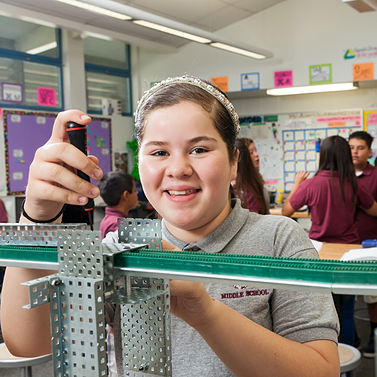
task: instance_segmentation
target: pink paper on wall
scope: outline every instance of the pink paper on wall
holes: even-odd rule
[[[274,74],[274,83],[275,87],[288,87],[293,85],[293,72],[292,70],[288,70],[286,71],[275,71]]]
[[[38,105],[45,106],[56,106],[56,90],[52,88],[37,87],[37,101]]]

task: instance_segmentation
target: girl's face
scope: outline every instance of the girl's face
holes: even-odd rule
[[[186,242],[199,241],[219,225],[227,216],[231,210],[229,200],[229,188],[231,180],[236,178],[237,161],[230,162],[225,143],[216,129],[208,113],[197,104],[186,101],[173,106],[154,110],[147,116],[144,135],[140,146],[139,159],[139,170],[142,183],[147,198],[158,212],[164,219],[169,230],[174,236]]]
[[[258,170],[259,170],[259,155],[257,151],[256,147],[254,143],[250,143],[249,147],[248,147],[251,158],[253,162],[254,167]]]

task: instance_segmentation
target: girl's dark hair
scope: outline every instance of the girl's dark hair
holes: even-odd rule
[[[114,171],[105,174],[98,183],[97,187],[98,186],[100,190],[100,194],[107,206],[114,206],[118,205],[122,194],[126,191],[132,194],[133,190],[133,186],[134,178],[129,174],[124,172],[118,171]]]
[[[187,101],[197,104],[203,108],[208,113],[212,120],[215,127],[221,136],[227,147],[230,162],[235,161],[236,157],[235,141],[237,132],[232,119],[226,108],[212,95],[199,87],[185,83],[175,83],[161,88],[147,99],[145,103],[139,111],[136,121],[136,136],[140,147],[145,130],[145,123],[150,112],[156,109],[168,107]],[[177,118],[177,122],[182,121]],[[210,82],[209,84],[213,86]]]
[[[320,157],[318,170],[315,175],[317,175],[320,171],[324,171],[338,172],[341,195],[344,203],[346,203],[344,189],[347,182],[351,183],[353,194],[353,208],[356,213],[356,206],[358,185],[354,166],[353,164],[351,151],[348,142],[343,137],[337,136],[332,136],[323,140],[320,146]]]
[[[262,177],[254,166],[247,146],[243,139],[236,139],[236,147],[239,151],[238,168],[236,182],[234,186],[234,192],[241,200],[242,207],[248,208],[248,204],[246,190],[250,191],[259,204],[261,214],[267,214],[268,210],[264,195],[264,182]]]

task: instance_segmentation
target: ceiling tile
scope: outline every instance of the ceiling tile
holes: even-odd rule
[[[183,0],[174,0],[176,1],[168,0],[133,0],[132,5],[139,9],[156,14],[163,17],[169,18],[176,21],[190,24],[194,23],[198,20],[220,10],[226,6],[226,4],[219,0],[189,0],[191,1]]]
[[[286,0],[238,0],[237,2],[233,3],[234,6],[247,10],[253,13],[261,12],[262,11],[266,9],[282,2]]]
[[[227,26],[235,22],[239,21],[252,15],[252,13],[248,11],[241,9],[235,7],[230,5],[216,12],[214,12],[208,16],[203,18],[196,22],[195,26],[209,31],[214,32]]]

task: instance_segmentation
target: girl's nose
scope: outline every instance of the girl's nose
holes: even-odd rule
[[[181,178],[185,176],[191,176],[193,171],[190,160],[188,157],[178,156],[171,159],[167,169],[166,172],[168,176],[180,179]]]

